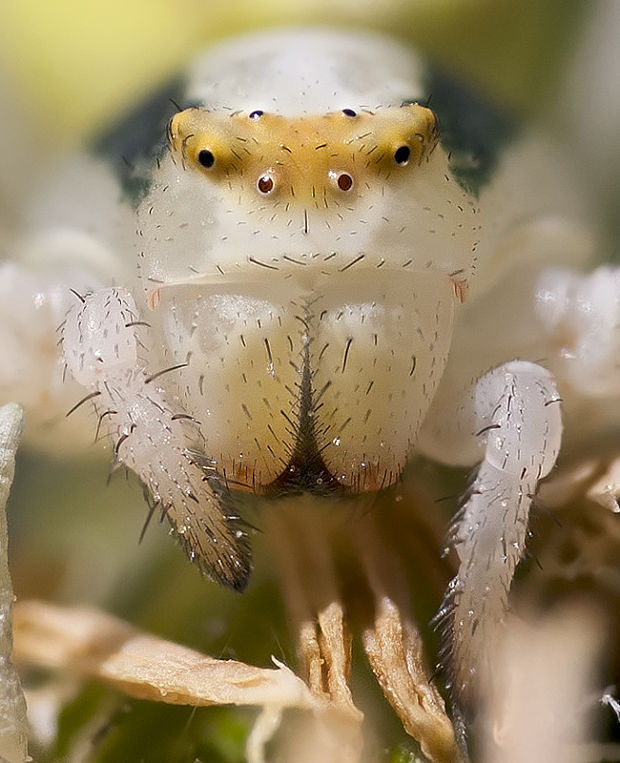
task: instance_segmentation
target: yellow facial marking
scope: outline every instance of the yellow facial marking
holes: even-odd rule
[[[169,127],[169,141],[173,157],[186,168],[198,171],[236,192],[245,191],[259,197],[286,199],[287,203],[335,199],[350,199],[379,177],[386,179],[394,173],[411,172],[430,156],[437,142],[437,121],[431,110],[416,104],[356,113],[350,109],[318,116],[286,117],[256,111],[227,114],[195,108],[184,110],[173,118]]]

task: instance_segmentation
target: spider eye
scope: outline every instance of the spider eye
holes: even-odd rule
[[[341,173],[338,177],[336,182],[339,189],[343,191],[349,191],[353,186],[353,178],[347,173]]]
[[[271,193],[274,187],[274,181],[272,177],[267,174],[261,176],[258,180],[257,185],[259,191],[265,195]]]
[[[212,168],[215,162],[215,157],[211,151],[207,149],[202,149],[198,154],[198,161],[202,166],[206,168]]]
[[[398,165],[406,165],[409,160],[411,152],[409,146],[403,145],[396,149],[394,155],[394,159]]]
[[[342,113],[347,116],[350,117],[355,117],[358,115],[357,114],[354,110],[349,108],[344,108],[346,109],[342,109]]]
[[[255,120],[260,118],[265,113],[261,110],[254,110],[249,114],[249,118]]]

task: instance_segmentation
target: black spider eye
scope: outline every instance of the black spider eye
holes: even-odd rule
[[[346,109],[342,109],[342,113],[347,116],[350,117],[355,117],[358,115],[357,114],[354,110],[349,108],[344,108]]]
[[[207,149],[202,149],[198,154],[198,161],[202,166],[206,168],[210,168],[214,165],[215,161],[215,157],[211,151]]]
[[[262,110],[254,110],[249,114],[249,118],[255,120],[260,118],[264,113]]]
[[[404,165],[409,161],[411,151],[409,147],[405,145],[403,145],[396,150],[394,154],[394,159],[397,164]]]

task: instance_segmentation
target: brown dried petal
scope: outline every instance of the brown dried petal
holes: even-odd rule
[[[398,609],[388,597],[384,596],[377,605],[374,627],[366,630],[363,635],[363,643],[373,670],[386,696],[409,734],[419,741],[422,750],[434,763],[458,763],[462,759],[454,738],[453,727],[446,714],[441,697],[429,680],[423,657],[421,640],[415,627],[406,620],[402,620]]]
[[[319,709],[321,705],[301,679],[280,662],[275,669],[258,668],[233,660],[219,660],[165,640],[142,634],[117,618],[91,609],[72,609],[35,601],[21,602],[15,607],[14,630],[16,660],[53,668],[69,670],[103,680],[133,697],[195,706],[223,704],[292,707],[303,709]]]

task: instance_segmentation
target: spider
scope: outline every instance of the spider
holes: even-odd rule
[[[50,307],[28,325],[29,338],[52,331],[51,316],[62,315],[61,358],[50,352],[47,369],[20,391],[23,399],[37,398],[59,363],[85,393],[65,384],[61,395],[96,407],[98,432],[111,437],[114,462],[133,470],[143,483],[152,509],[167,518],[190,558],[209,578],[238,591],[246,586],[251,569],[250,526],[240,509],[239,494],[250,491],[268,499],[305,492],[321,497],[353,497],[393,486],[414,452],[450,465],[477,467],[449,536],[460,563],[437,618],[444,624],[443,662],[456,703],[466,703],[475,692],[492,625],[505,615],[513,573],[525,550],[529,512],[540,481],[554,469],[565,425],[570,435],[593,402],[619,400],[620,269],[603,265],[588,273],[597,252],[577,186],[558,169],[551,148],[393,42],[368,35],[311,30],[262,33],[206,53],[189,76],[184,107],[169,121],[165,146],[147,173],[132,176],[133,204],[103,206],[117,191],[105,173],[92,170],[99,201],[74,228],[36,241],[65,268],[42,281],[11,264],[3,265],[0,283],[9,302],[34,293]]]

